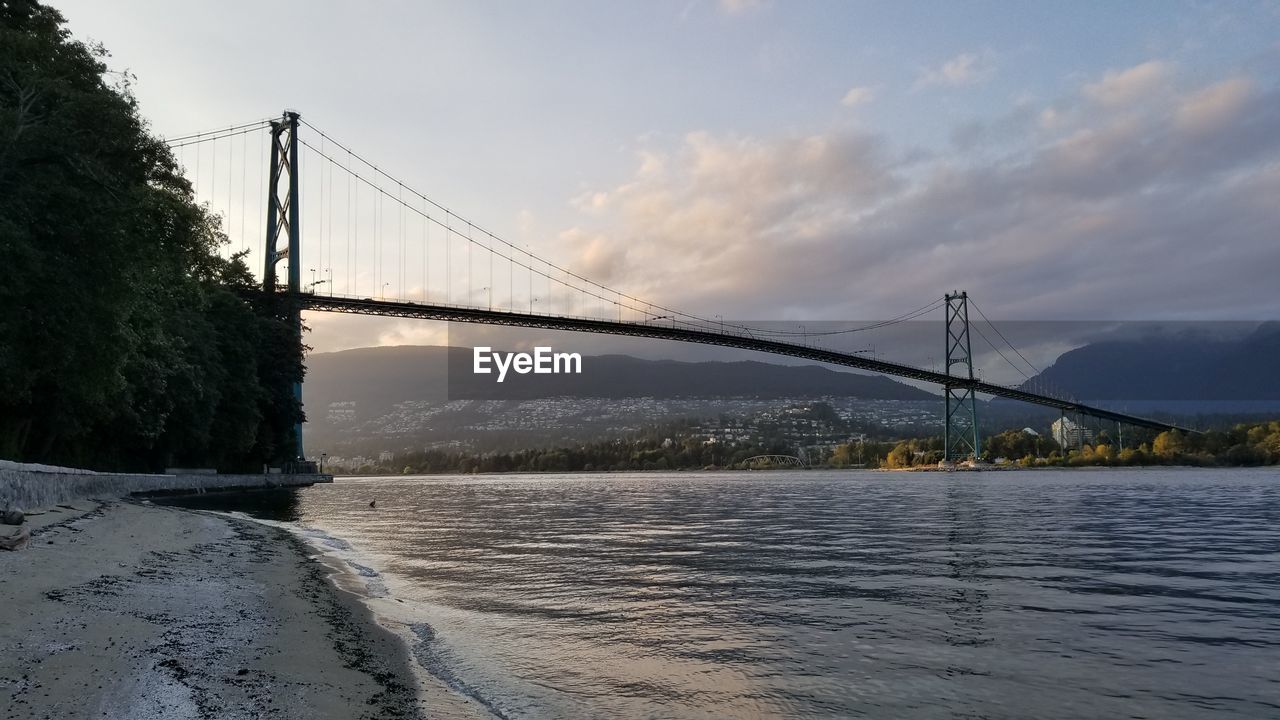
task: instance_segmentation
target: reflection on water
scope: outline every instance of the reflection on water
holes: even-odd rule
[[[787,473],[377,479],[344,481],[299,492],[299,521],[348,539],[400,585],[396,594],[420,606],[435,662],[507,717],[849,717],[1280,717],[1280,478],[1268,471],[1146,470],[961,474]]]
[[[298,488],[281,488],[280,489],[258,490],[239,492],[217,492],[179,495],[153,498],[156,503],[217,512],[242,512],[258,518],[287,522],[294,522],[300,519]]]

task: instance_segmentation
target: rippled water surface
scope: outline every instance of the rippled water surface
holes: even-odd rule
[[[506,717],[814,717],[973,718],[1076,717],[1280,717],[1280,472],[1179,470],[964,473],[960,474],[792,473],[350,479],[300,492],[298,522],[349,540],[386,574],[398,595],[421,610],[428,665]]]

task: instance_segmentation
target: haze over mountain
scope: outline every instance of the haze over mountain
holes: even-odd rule
[[[360,415],[384,412],[397,403],[410,400],[443,401],[451,399],[527,399],[545,397],[656,398],[751,396],[765,398],[792,398],[838,396],[875,400],[936,400],[937,395],[886,377],[838,371],[815,365],[779,365],[756,361],[718,362],[687,362],[641,359],[623,355],[583,356],[581,374],[520,375],[509,371],[503,383],[496,383],[497,374],[479,375],[472,373],[472,349],[435,346],[397,346],[359,349],[309,355],[306,388],[308,406],[316,410],[335,402],[355,402]]]
[[[641,359],[623,355],[584,355],[581,374],[507,374],[503,383],[496,382],[496,374],[474,374],[472,348],[435,346],[397,346],[316,354],[309,357],[305,400],[309,418],[306,431],[309,442],[335,456],[432,447],[467,447],[477,451],[563,444],[617,436],[655,424],[682,420],[754,415],[819,399],[880,421],[927,422],[939,403],[936,395],[889,378],[838,371],[814,365],[778,365],[755,361],[697,362]]]
[[[1130,338],[1099,341],[1065,353],[1052,365],[1023,385],[1027,389],[1046,388],[1065,390],[1080,400],[1119,401],[1152,407],[1206,405],[1222,409],[1255,407],[1260,404],[1275,406],[1280,400],[1280,377],[1277,373],[1277,361],[1280,357],[1280,323],[1269,321],[1240,338],[1214,338],[1203,327]]]
[[[581,374],[507,374],[503,384],[495,376],[474,374],[472,348],[433,346],[394,346],[315,354],[309,357],[305,399],[309,414],[308,435],[329,448],[407,446],[492,435],[517,446],[522,442],[563,440],[568,428],[585,438],[679,417],[715,417],[724,412],[755,412],[766,406],[810,399],[857,399],[848,407],[878,405],[871,415],[889,418],[884,403],[926,413],[941,409],[938,395],[887,377],[846,372],[815,365],[782,365],[756,361],[702,361],[647,360],[624,355],[584,355]],[[1268,323],[1231,338],[1215,337],[1204,327],[1109,338],[1066,352],[1023,387],[1054,392],[1119,410],[1184,418],[1215,414],[1223,417],[1263,412],[1280,407],[1280,384],[1273,367],[1280,354],[1280,323]],[[1005,400],[983,403],[982,417],[994,427],[1046,426],[1057,411]]]

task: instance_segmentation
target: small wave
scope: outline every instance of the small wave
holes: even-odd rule
[[[410,623],[409,627],[418,640],[412,649],[415,658],[424,669],[453,690],[477,702],[493,715],[501,720],[509,720],[507,716],[491,701],[464,681],[453,672],[441,657],[435,646],[437,638],[435,630],[426,622]]]
[[[291,523],[279,522],[274,524],[304,538],[314,547],[339,560],[357,576],[363,580],[366,596],[373,598],[384,598],[389,596],[390,592],[386,581],[382,574],[375,569],[370,564],[349,541],[313,527],[306,527]]]
[[[391,593],[385,578],[360,552],[353,544],[324,530],[295,523],[253,517],[236,510],[224,514],[285,530],[304,541],[327,556],[337,559],[363,580],[365,598],[390,598]],[[455,692],[474,701],[499,720],[510,719],[488,699],[464,681],[445,664],[436,645],[437,637],[433,628],[426,621],[406,625],[418,640],[410,644],[410,652],[422,669]]]

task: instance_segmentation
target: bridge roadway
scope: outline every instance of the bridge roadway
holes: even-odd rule
[[[1077,413],[1145,428],[1196,432],[1187,428],[1155,420],[1112,411],[1061,398],[1030,392],[1023,389],[956,377],[904,364],[864,357],[860,355],[793,343],[670,323],[617,321],[581,317],[526,313],[451,305],[421,303],[305,293],[298,293],[297,299],[304,310],[443,321],[527,327],[653,338],[737,348],[805,359],[957,388],[972,388],[975,392],[1053,408],[1071,414]]]

